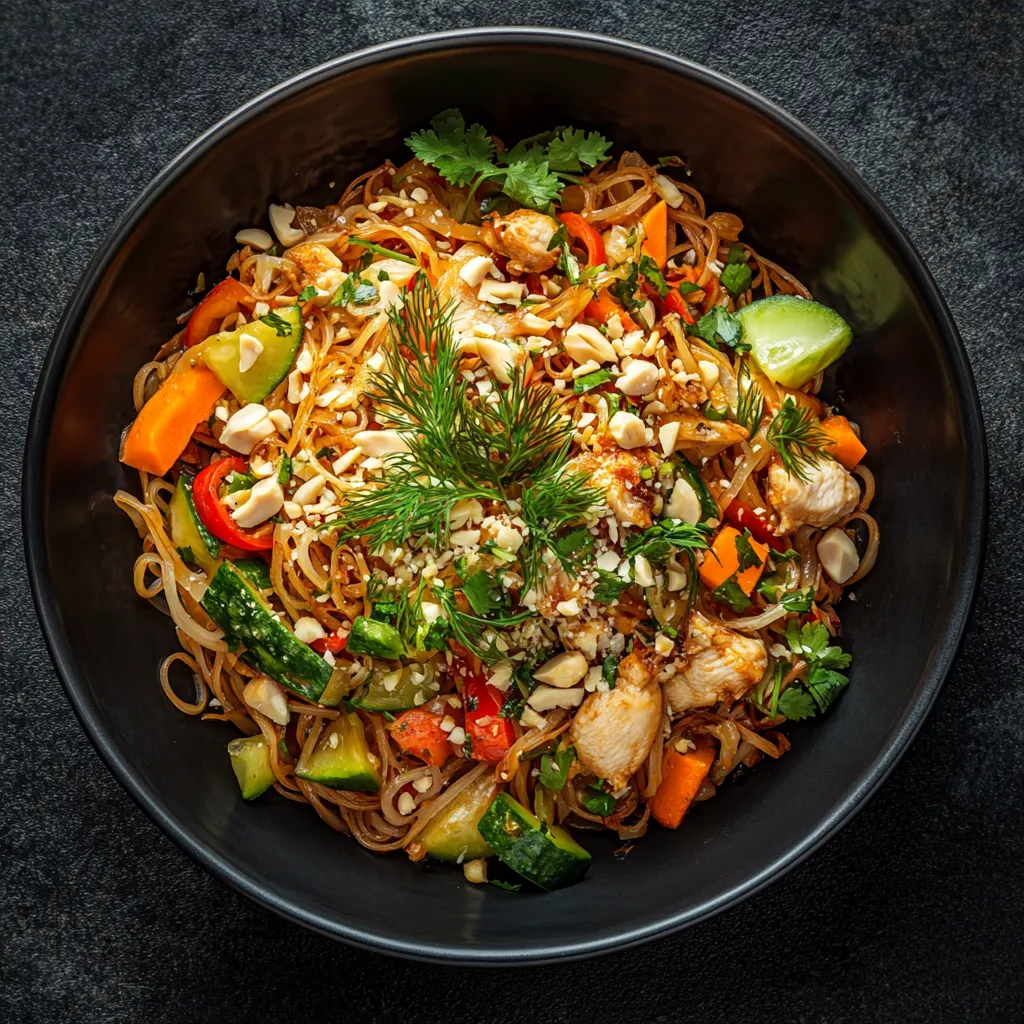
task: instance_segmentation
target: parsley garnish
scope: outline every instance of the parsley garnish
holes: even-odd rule
[[[733,297],[737,297],[749,289],[752,279],[752,273],[749,266],[745,264],[730,264],[722,270],[720,277],[721,283]]]
[[[808,481],[807,469],[816,467],[821,460],[830,458],[824,447],[830,440],[808,409],[797,405],[791,397],[787,397],[768,428],[766,436],[768,443],[779,452],[783,464],[788,473],[803,481]]]
[[[488,572],[481,570],[470,575],[464,580],[462,588],[464,594],[471,607],[478,615],[485,616],[498,611],[506,611],[510,605],[510,599],[508,593],[497,579]]]
[[[650,528],[627,537],[623,545],[623,553],[628,559],[641,554],[653,563],[664,563],[675,549],[691,552],[706,549],[711,532],[710,528],[703,524],[690,524],[681,520],[661,520]]]
[[[357,305],[365,305],[375,302],[378,297],[377,286],[354,275],[350,275],[345,279],[328,304],[333,307],[344,306],[353,303]]]
[[[506,153],[499,153],[492,138],[479,123],[467,127],[462,114],[456,109],[449,109],[432,118],[430,129],[413,133],[405,142],[420,160],[433,166],[454,186],[470,186],[466,202],[466,210],[480,185],[486,181],[494,181],[507,196],[516,202],[537,209],[546,209],[560,194],[563,186],[560,175],[594,166],[603,159],[612,144],[597,133],[588,133],[570,128],[525,140]]]
[[[837,670],[847,668],[852,660],[850,655],[830,643],[831,638],[825,625],[819,622],[801,627],[794,620],[787,626],[786,641],[791,651],[807,664],[807,675],[803,684],[790,687],[779,697],[778,710],[794,721],[825,713],[848,683],[848,676]]]
[[[683,296],[702,290],[697,284],[683,281],[678,286],[678,290]]]
[[[293,461],[291,457],[286,454],[282,457],[278,472],[278,483],[283,486],[290,480],[293,472]]]
[[[249,489],[254,485],[255,481],[254,477],[249,474],[244,474],[233,471],[226,481],[227,485],[227,494],[233,494],[243,490]]]
[[[751,606],[751,602],[734,578],[730,578],[712,592],[712,597],[716,600],[726,604],[736,613],[741,613]]]
[[[634,297],[639,284],[638,280],[639,268],[637,263],[631,261],[627,266],[627,276],[623,279],[618,280],[609,286],[609,291],[627,311],[633,311],[643,306],[645,302]]]
[[[582,394],[602,385],[615,379],[615,375],[607,370],[601,369],[581,376],[575,379],[573,386],[573,392],[576,394]]]
[[[283,337],[289,335],[293,329],[291,324],[281,316],[274,312],[269,312],[259,317],[260,321],[271,327],[276,331],[277,335]]]
[[[307,285],[298,293],[298,302],[306,302],[316,297],[317,293],[317,288],[311,285]]]
[[[695,324],[688,324],[686,330],[717,348],[723,345],[733,349],[740,355],[749,351],[750,346],[742,342],[742,325],[739,319],[722,306],[715,306]]]
[[[614,811],[616,802],[614,796],[604,790],[603,782],[599,781],[586,787],[580,795],[580,802],[586,810],[601,817],[609,817]]]
[[[594,589],[593,598],[599,604],[611,604],[618,599],[622,591],[630,585],[629,580],[623,580],[614,572],[598,569],[598,582]]]
[[[656,291],[661,298],[665,298],[669,292],[669,287],[656,261],[644,253],[639,260],[639,271]]]
[[[751,535],[749,529],[745,529],[735,540],[735,547],[738,557],[738,571],[742,572],[748,568],[761,565],[761,560],[751,543]]]
[[[543,786],[552,791],[559,792],[563,789],[568,778],[568,772],[575,758],[575,748],[571,746],[564,750],[556,751],[552,754],[545,753],[542,757],[540,770],[537,781]]]

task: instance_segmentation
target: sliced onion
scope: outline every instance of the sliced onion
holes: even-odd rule
[[[714,623],[730,629],[746,631],[756,631],[787,615],[788,611],[782,604],[776,604],[768,607],[760,615],[730,620],[710,619]]]

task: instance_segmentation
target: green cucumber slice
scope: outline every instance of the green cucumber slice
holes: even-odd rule
[[[246,800],[254,800],[274,784],[275,778],[270,762],[269,749],[262,734],[234,739],[228,743],[227,748],[232,768],[240,786],[242,797]]]
[[[359,616],[354,620],[346,647],[349,652],[369,654],[374,657],[394,659],[403,657],[406,653],[404,643],[398,631],[390,625],[364,616]]]
[[[778,295],[753,302],[737,312],[743,326],[743,341],[750,345],[752,358],[769,379],[786,387],[799,388],[842,355],[852,340],[852,330],[849,324],[832,309],[819,303],[789,295]]]
[[[437,694],[439,687],[435,679],[436,670],[430,662],[422,664],[412,663],[401,668],[382,673],[375,673],[368,682],[365,693],[353,701],[354,705],[364,710],[396,712],[416,707],[425,703]]]
[[[245,646],[245,660],[296,693],[312,701],[318,700],[332,676],[332,667],[291,632],[275,615],[258,590],[233,563],[222,562],[210,583],[202,600],[202,606],[222,630]]]
[[[179,476],[175,491],[170,503],[170,514],[171,534],[174,544],[183,552],[191,552],[191,561],[210,572],[216,563],[220,549],[220,543],[206,528],[199,519],[193,502],[191,479],[184,473]]]
[[[447,862],[458,862],[491,856],[494,852],[478,831],[478,823],[494,798],[496,790],[493,773],[485,773],[429,822],[419,840],[430,857]]]
[[[358,715],[352,712],[341,714],[325,728],[311,753],[300,758],[295,771],[299,778],[337,789],[367,792],[378,792],[381,783],[376,764],[372,761],[362,722]]]
[[[272,315],[280,320],[288,329],[287,334],[279,334],[277,327],[262,320],[258,320],[232,331],[215,334],[205,343],[202,355],[203,361],[231,391],[241,403],[261,403],[287,375],[291,369],[302,341],[303,329],[301,306],[294,306],[274,310]],[[251,367],[243,372],[239,370],[240,340],[242,333],[254,336],[264,348]]]
[[[480,819],[478,831],[504,864],[540,888],[550,891],[582,881],[589,867],[592,857],[562,827],[543,825],[537,817],[506,793],[500,793]]]

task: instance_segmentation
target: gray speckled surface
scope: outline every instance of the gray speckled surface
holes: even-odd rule
[[[0,8],[6,59],[0,69],[0,228],[8,264],[3,279],[5,383],[0,408],[9,453],[0,466],[3,571],[0,575],[0,697],[4,712],[0,777],[0,1017],[6,1021],[171,1021],[281,1017],[440,1021],[579,1020],[677,1021],[1014,1020],[1024,1013],[1022,770],[1024,766],[1021,529],[1021,264],[1024,212],[1024,9],[1020,3],[905,2],[827,4],[740,0],[612,2],[581,9],[548,2],[525,3],[509,13],[479,2],[276,3],[109,3],[7,0]],[[833,841],[775,887],[713,921],[653,945],[570,967],[468,973],[382,959],[305,933],[242,899],[193,865],[136,808],[99,761],[66,704],[43,646],[28,595],[18,529],[20,451],[34,383],[56,320],[88,258],[121,211],[181,146],[248,97],[307,66],[358,46],[423,31],[504,21],[586,28],[665,47],[736,77],[792,111],[850,161],[889,205],[929,264],[962,330],[982,396],[991,451],[992,515],[983,588],[964,647],[948,685],[911,751],[868,807]]]

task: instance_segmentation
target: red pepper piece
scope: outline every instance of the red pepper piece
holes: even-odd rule
[[[240,304],[252,298],[249,292],[236,278],[228,277],[217,284],[194,309],[185,330],[185,346],[190,347],[203,341],[217,331],[222,320],[231,313],[238,312]]]
[[[309,645],[316,653],[322,655],[329,651],[330,653],[335,654],[341,653],[347,647],[348,634],[341,635],[335,634],[331,634],[324,637],[318,638],[312,641]]]
[[[511,721],[499,715],[504,700],[502,694],[494,687],[487,683],[482,673],[473,669],[469,661],[459,658],[452,661],[452,671],[464,679],[463,703],[465,715],[465,730],[469,747],[473,759],[493,764],[499,762],[517,738]]]
[[[599,232],[580,214],[571,212],[558,214],[558,219],[564,224],[570,236],[584,245],[588,253],[588,265],[592,267],[607,263],[606,251],[603,240]]]
[[[269,550],[273,547],[273,527],[261,527],[257,530],[247,530],[240,527],[231,517],[229,510],[220,499],[219,488],[224,479],[230,472],[247,473],[249,469],[248,463],[240,457],[232,457],[210,464],[197,475],[193,483],[193,499],[197,513],[207,529],[220,540],[242,550],[251,552]]]
[[[730,504],[724,509],[724,515],[727,520],[739,529],[748,529],[753,537],[757,540],[768,545],[777,551],[782,552],[789,550],[789,542],[775,534],[768,520],[752,510],[738,498],[734,498]]]
[[[665,298],[661,300],[667,312],[676,312],[686,323],[693,324],[696,322],[694,318],[689,311],[686,303],[679,291],[671,287]]]

